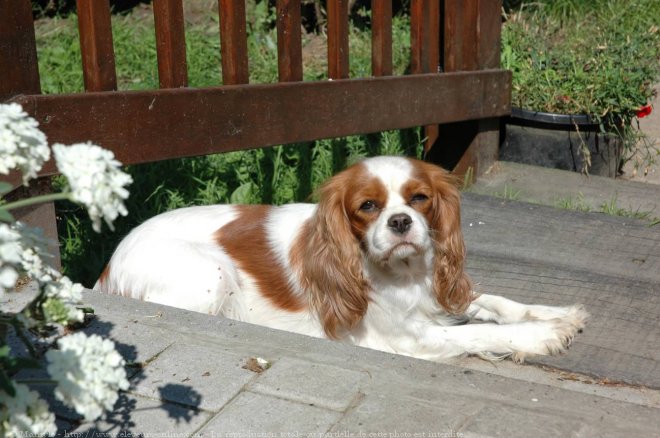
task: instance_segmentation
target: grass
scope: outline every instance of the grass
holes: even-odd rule
[[[557,199],[554,204],[555,208],[577,211],[588,212],[592,210],[590,205],[585,202],[583,194],[580,192],[575,196],[571,195]]]
[[[651,222],[656,219],[651,216],[652,212],[650,211],[642,211],[638,209],[627,208],[622,208],[618,206],[618,198],[616,194],[608,201],[603,202],[600,206],[600,212],[608,215],[615,216],[626,217],[641,220],[646,220]]]
[[[628,122],[635,113],[652,95],[654,81],[660,78],[660,8],[655,0],[541,0],[533,2],[526,2],[508,15],[502,34],[502,66],[513,71],[513,105],[536,110],[572,114],[587,114],[602,118],[615,114]]]
[[[553,204],[555,208],[570,210],[574,211],[589,212],[596,211],[600,213],[613,216],[630,218],[649,222],[649,226],[654,226],[660,223],[659,219],[653,216],[652,211],[644,211],[639,209],[623,208],[618,205],[618,197],[616,193],[608,200],[603,202],[595,209],[586,202],[582,193],[579,193],[575,196],[570,195],[566,197],[560,198]]]
[[[57,211],[63,269],[66,274],[88,287],[92,286],[120,239],[133,227],[156,214],[179,207],[220,203],[258,203],[275,204],[310,201],[315,188],[330,176],[360,158],[375,155],[398,155],[421,156],[422,140],[419,128],[267,148],[126,167],[134,180],[127,206],[130,215],[115,222],[116,232],[94,233],[85,212],[77,206],[69,203],[58,203]],[[114,15],[112,19],[118,86],[120,90],[155,89],[158,85],[153,16],[144,6],[126,15]],[[81,92],[83,87],[76,15],[37,21],[36,32],[43,93]],[[218,22],[216,1],[202,0],[186,5],[193,18],[187,14],[186,36],[189,82],[191,87],[217,86],[221,83],[220,44],[218,34]],[[274,13],[264,2],[250,1],[248,12],[248,38],[250,77],[251,84],[277,82],[276,32],[273,27]],[[370,33],[352,26],[349,37],[351,52],[350,77],[370,76]],[[304,34],[304,80],[321,80],[327,78],[325,54],[308,48],[317,46],[325,50],[325,36],[321,34]],[[401,75],[408,66],[410,42],[409,19],[404,16],[396,16],[393,23],[394,54],[394,72]],[[56,187],[63,182],[55,179]]]
[[[505,184],[502,192],[493,192],[492,196],[502,199],[512,201],[517,201],[521,199],[521,190],[514,189],[513,187],[508,184]]]

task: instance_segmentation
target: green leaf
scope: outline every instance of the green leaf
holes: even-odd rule
[[[9,211],[2,207],[0,207],[0,222],[4,222],[9,223],[14,221],[14,218]]]
[[[2,181],[0,181],[0,196],[5,194],[9,192],[13,189],[13,185],[9,183]]]
[[[246,182],[238,187],[230,196],[230,202],[233,204],[250,204],[252,199],[254,198],[254,194],[256,187],[252,182]]]
[[[16,391],[12,381],[7,375],[3,369],[0,369],[0,389],[12,397],[16,396]]]

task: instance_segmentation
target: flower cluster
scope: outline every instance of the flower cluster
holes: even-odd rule
[[[103,218],[111,229],[112,223],[118,216],[127,214],[123,201],[129,196],[125,187],[132,182],[131,177],[122,172],[112,153],[92,144],[78,144],[69,146],[53,145],[55,160],[59,170],[68,180],[69,191],[0,204],[0,297],[8,290],[13,289],[21,277],[35,281],[39,289],[37,296],[18,314],[3,314],[0,310],[0,436],[15,437],[52,435],[56,433],[55,418],[46,403],[22,381],[13,378],[23,365],[40,366],[38,358],[27,330],[56,324],[61,326],[85,320],[83,310],[79,308],[82,298],[83,286],[62,275],[50,265],[48,247],[50,243],[40,231],[15,221],[10,212],[14,209],[46,201],[66,199],[83,204],[94,222],[94,229],[99,232]],[[96,419],[117,401],[117,392],[128,388],[123,358],[115,351],[113,343],[96,335],[87,336],[81,332],[59,338],[58,349],[46,352],[47,370],[52,378],[56,398],[71,406],[87,420]],[[50,151],[44,134],[37,128],[38,124],[16,104],[0,105],[0,174],[8,174],[13,168],[23,172],[23,184],[36,177],[43,164],[50,158]],[[32,357],[16,357],[7,344],[7,335],[13,331]],[[8,183],[0,182],[0,196],[13,188]]]
[[[67,177],[72,191],[71,196],[72,200],[82,204],[86,207],[93,222],[93,229],[99,233],[101,225],[101,219],[104,218],[109,227],[113,228],[112,223],[120,213],[123,217],[128,213],[123,203],[130,193],[124,188],[133,181],[130,176],[119,169],[120,164],[115,158],[112,152],[91,144],[76,144],[69,146],[54,144],[53,149],[58,168],[63,175]]]
[[[50,151],[47,144],[46,137],[38,128],[38,123],[27,115],[18,104],[0,105],[0,174],[8,174],[11,169],[18,168],[23,172],[23,183],[27,185],[27,181],[31,178],[35,178],[42,165],[50,158]]]
[[[59,350],[52,350],[47,352],[46,357],[50,363],[47,368],[48,372],[58,383],[55,393],[56,398],[72,407],[87,420],[93,420],[99,417],[104,410],[111,409],[118,397],[117,392],[128,388],[123,358],[117,353],[112,342],[97,335],[87,336],[83,333],[77,333],[58,340]]]
[[[26,384],[14,384],[16,395],[11,397],[4,390],[0,389],[0,398],[4,401],[0,405],[0,431],[3,437],[11,438],[36,437],[46,435],[54,435],[57,430],[55,422],[55,416],[49,410],[47,403],[42,400],[35,391],[30,391]]]

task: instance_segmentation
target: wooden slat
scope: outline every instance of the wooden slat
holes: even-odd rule
[[[657,347],[660,343],[658,286],[660,282],[660,244],[657,230],[643,222],[616,217],[563,210],[520,202],[504,202],[497,198],[465,193],[462,199],[462,219],[465,242],[468,249],[468,271],[478,285],[477,292],[500,294],[516,301],[548,305],[568,305],[581,302],[592,316],[583,334],[578,336],[567,355],[531,359],[535,363],[544,363],[576,372],[649,387],[660,388],[660,358]],[[482,221],[488,216],[487,226],[467,226]]]
[[[439,25],[440,13],[439,0],[412,0],[411,5],[411,72],[415,74],[422,73],[432,73],[438,71],[440,50],[439,45],[440,36]]]
[[[77,0],[77,8],[79,32],[83,69],[84,82],[86,91],[103,91],[116,90],[117,86],[110,12],[109,0]]]
[[[0,101],[20,93],[37,94],[41,92],[36,49],[35,35],[32,17],[31,3],[24,0],[2,0],[0,4]]]
[[[372,55],[372,76],[384,76],[391,75],[393,70],[392,53],[392,0],[372,0],[371,5]]]
[[[222,72],[223,84],[228,85],[247,84],[249,80],[248,55],[246,29],[245,0],[219,0],[219,4]]]
[[[510,84],[510,71],[492,70],[471,73],[433,74],[311,82],[298,82],[191,89],[187,88],[107,93],[84,93],[69,95],[19,96],[14,99],[38,120],[51,142],[71,143],[90,140],[114,151],[119,160],[127,164],[147,162],[179,157],[201,155],[257,147],[306,141],[430,124],[498,116],[510,112],[510,90],[505,86],[493,91],[492,84]],[[51,173],[55,170],[49,166],[44,173]]]
[[[327,26],[328,48],[328,74],[330,79],[343,79],[349,77],[349,57],[348,34],[349,30],[348,15],[348,0],[327,0],[327,15],[328,21]]]
[[[153,0],[153,8],[156,37],[156,43],[158,62],[159,84],[161,88],[171,88],[184,87],[188,85],[188,79],[186,57],[185,32],[182,0]]]
[[[443,56],[444,70],[450,72],[499,67],[499,44],[501,25],[501,0],[444,0],[444,15],[445,19]],[[495,118],[486,118],[478,121],[463,121],[440,126],[439,137],[427,155],[429,160],[440,164],[461,175],[469,172],[476,176],[485,171],[497,160],[499,143],[499,120]],[[492,92],[498,93],[500,87],[506,86],[509,90],[511,84],[491,83]]]
[[[502,22],[501,18],[502,0],[488,1],[481,0],[479,4],[479,8],[477,34],[477,50],[478,68],[485,69],[500,68],[501,36]]]
[[[479,21],[480,17],[479,10],[488,3],[494,5],[497,1],[487,0],[445,0],[445,30],[444,39],[445,43],[444,52],[444,71],[452,71],[473,70],[479,68]],[[499,23],[499,10],[495,16],[482,17]]]
[[[440,49],[439,45],[440,37],[439,25],[440,15],[439,0],[413,0],[411,4],[411,71],[413,74],[437,72],[439,67],[439,60]],[[438,125],[428,125],[424,127],[424,147],[425,151],[429,151],[438,138]]]
[[[301,0],[277,0],[276,6],[277,20],[278,71],[280,82],[301,81],[303,77],[302,54],[301,29]]]

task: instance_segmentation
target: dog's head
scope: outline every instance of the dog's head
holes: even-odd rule
[[[450,175],[439,167],[421,161],[399,157],[375,157],[358,163],[330,179],[321,189],[318,209],[314,219],[312,235],[307,244],[307,257],[304,263],[305,276],[312,292],[312,301],[329,336],[337,336],[337,328],[350,328],[358,323],[366,311],[371,290],[370,278],[377,274],[386,280],[413,276],[431,278],[435,295],[439,304],[449,312],[461,312],[468,306],[471,296],[471,284],[464,271],[465,248],[460,227],[460,195]]]

